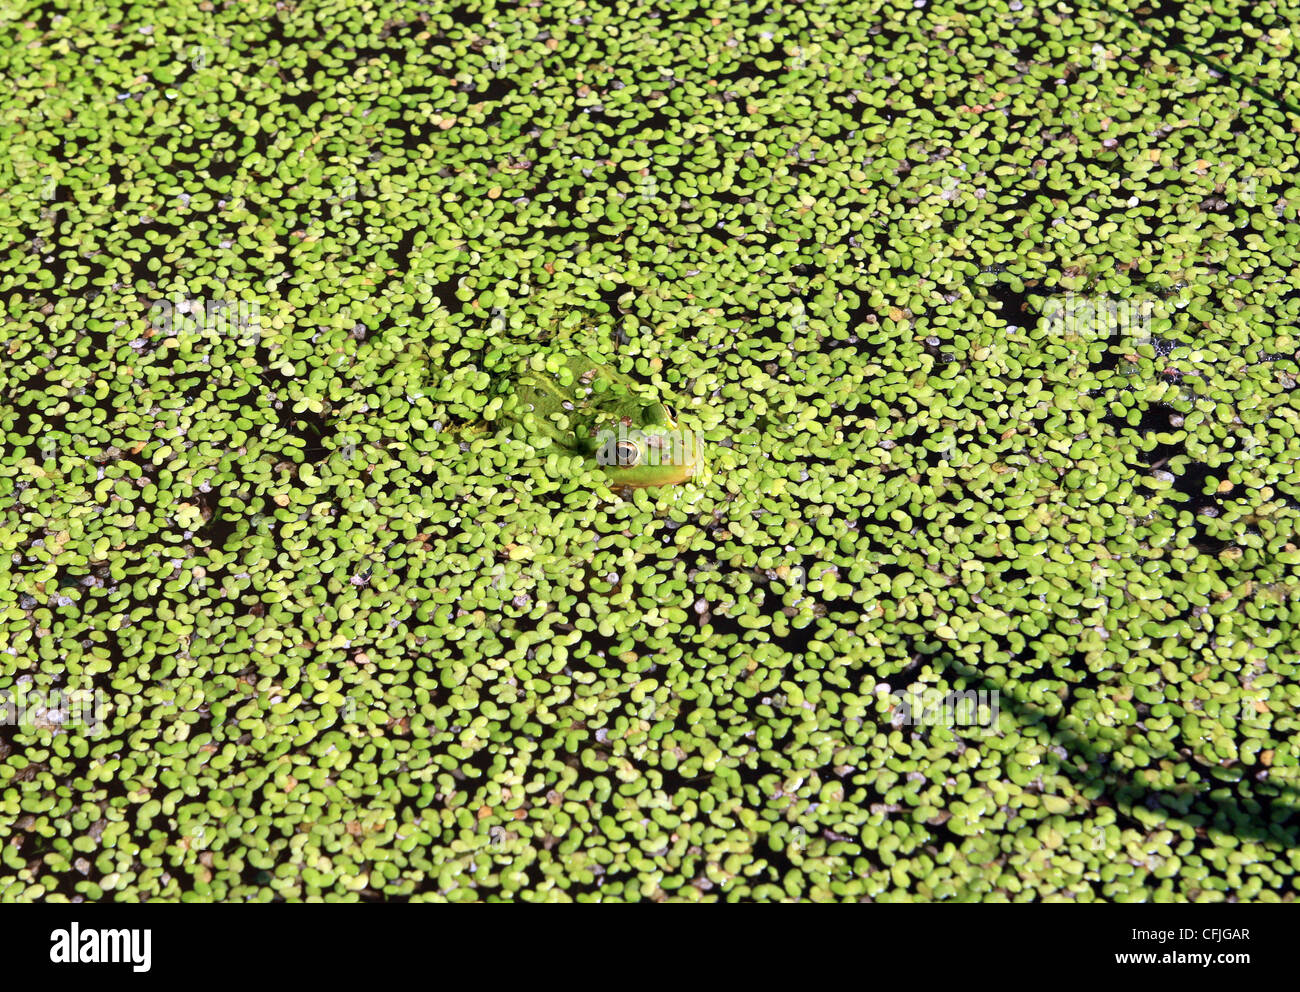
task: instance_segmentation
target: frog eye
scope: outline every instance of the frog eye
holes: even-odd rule
[[[634,442],[626,440],[620,440],[616,446],[617,465],[624,468],[637,466],[640,462],[642,455],[640,447]]]
[[[666,417],[670,424],[676,424],[677,418],[675,409],[667,403],[663,403],[662,408]]]

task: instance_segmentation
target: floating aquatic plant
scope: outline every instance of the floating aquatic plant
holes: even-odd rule
[[[0,898],[8,900],[425,899],[450,900],[1263,900],[1291,898],[1296,869],[1297,670],[1300,363],[1292,39],[1273,11],[1153,13],[1142,30],[1100,7],[864,1],[671,17],[652,6],[542,5],[445,13],[392,3],[330,8],[263,3],[5,15],[2,182],[0,534]],[[557,327],[599,329],[592,365],[699,433],[709,470],[671,486],[619,491],[592,452],[565,445],[571,410],[531,429],[505,416],[508,369],[568,357]],[[983,693],[999,705],[930,721],[901,700]],[[96,691],[96,719],[52,700]],[[1151,304],[1146,324],[1109,320]]]

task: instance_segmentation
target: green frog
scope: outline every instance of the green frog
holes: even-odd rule
[[[704,467],[703,447],[694,433],[680,428],[672,409],[648,389],[582,351],[541,351],[520,363],[515,375],[505,377],[501,417],[523,426],[526,432],[544,434],[561,447],[593,459],[604,468],[612,488],[646,488],[680,484],[700,474]]]
[[[464,408],[456,397],[467,381],[486,384],[489,396],[477,419],[440,428],[448,433],[476,435],[509,425],[523,440],[545,437],[554,445],[601,465],[612,489],[621,490],[670,486],[701,478],[707,471],[704,449],[696,433],[679,425],[675,412],[653,389],[617,371],[603,355],[608,354],[608,338],[593,321],[570,312],[546,322],[533,323],[520,334],[498,325],[478,341],[478,361],[459,367],[474,374],[440,378],[436,370],[441,366],[446,347],[434,350],[420,341],[408,341],[394,348],[411,377],[403,379],[410,399],[419,393],[449,404],[448,413]]]

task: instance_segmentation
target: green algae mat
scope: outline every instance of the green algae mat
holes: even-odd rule
[[[1300,862],[1300,540],[1299,162],[1300,6],[1287,2],[1156,5],[937,0],[686,4],[369,2],[9,3],[0,8],[0,429],[0,899],[7,901],[692,901],[1294,901]],[[629,485],[595,440],[634,460],[658,444],[678,470]]]

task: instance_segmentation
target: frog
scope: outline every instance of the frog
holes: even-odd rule
[[[593,319],[571,310],[554,316],[549,322],[531,321],[520,335],[503,322],[495,323],[490,332],[464,342],[474,360],[457,362],[457,372],[441,379],[434,370],[442,364],[445,347],[435,350],[421,341],[393,341],[392,350],[399,358],[400,386],[410,402],[424,395],[444,406],[451,419],[435,421],[437,430],[460,438],[463,451],[470,438],[507,429],[524,442],[546,439],[555,447],[593,461],[603,469],[610,488],[625,496],[629,490],[674,486],[707,477],[706,454],[697,434],[682,427],[670,403],[653,387],[639,382],[615,368],[617,346]],[[483,405],[473,412],[457,396],[467,383],[486,393]]]
[[[504,420],[521,426],[525,432],[544,435],[561,448],[594,460],[604,469],[611,489],[626,490],[679,485],[700,475],[705,467],[703,448],[695,433],[682,428],[672,407],[661,396],[585,351],[568,349],[538,352],[519,362],[513,375],[503,377],[501,415]]]

